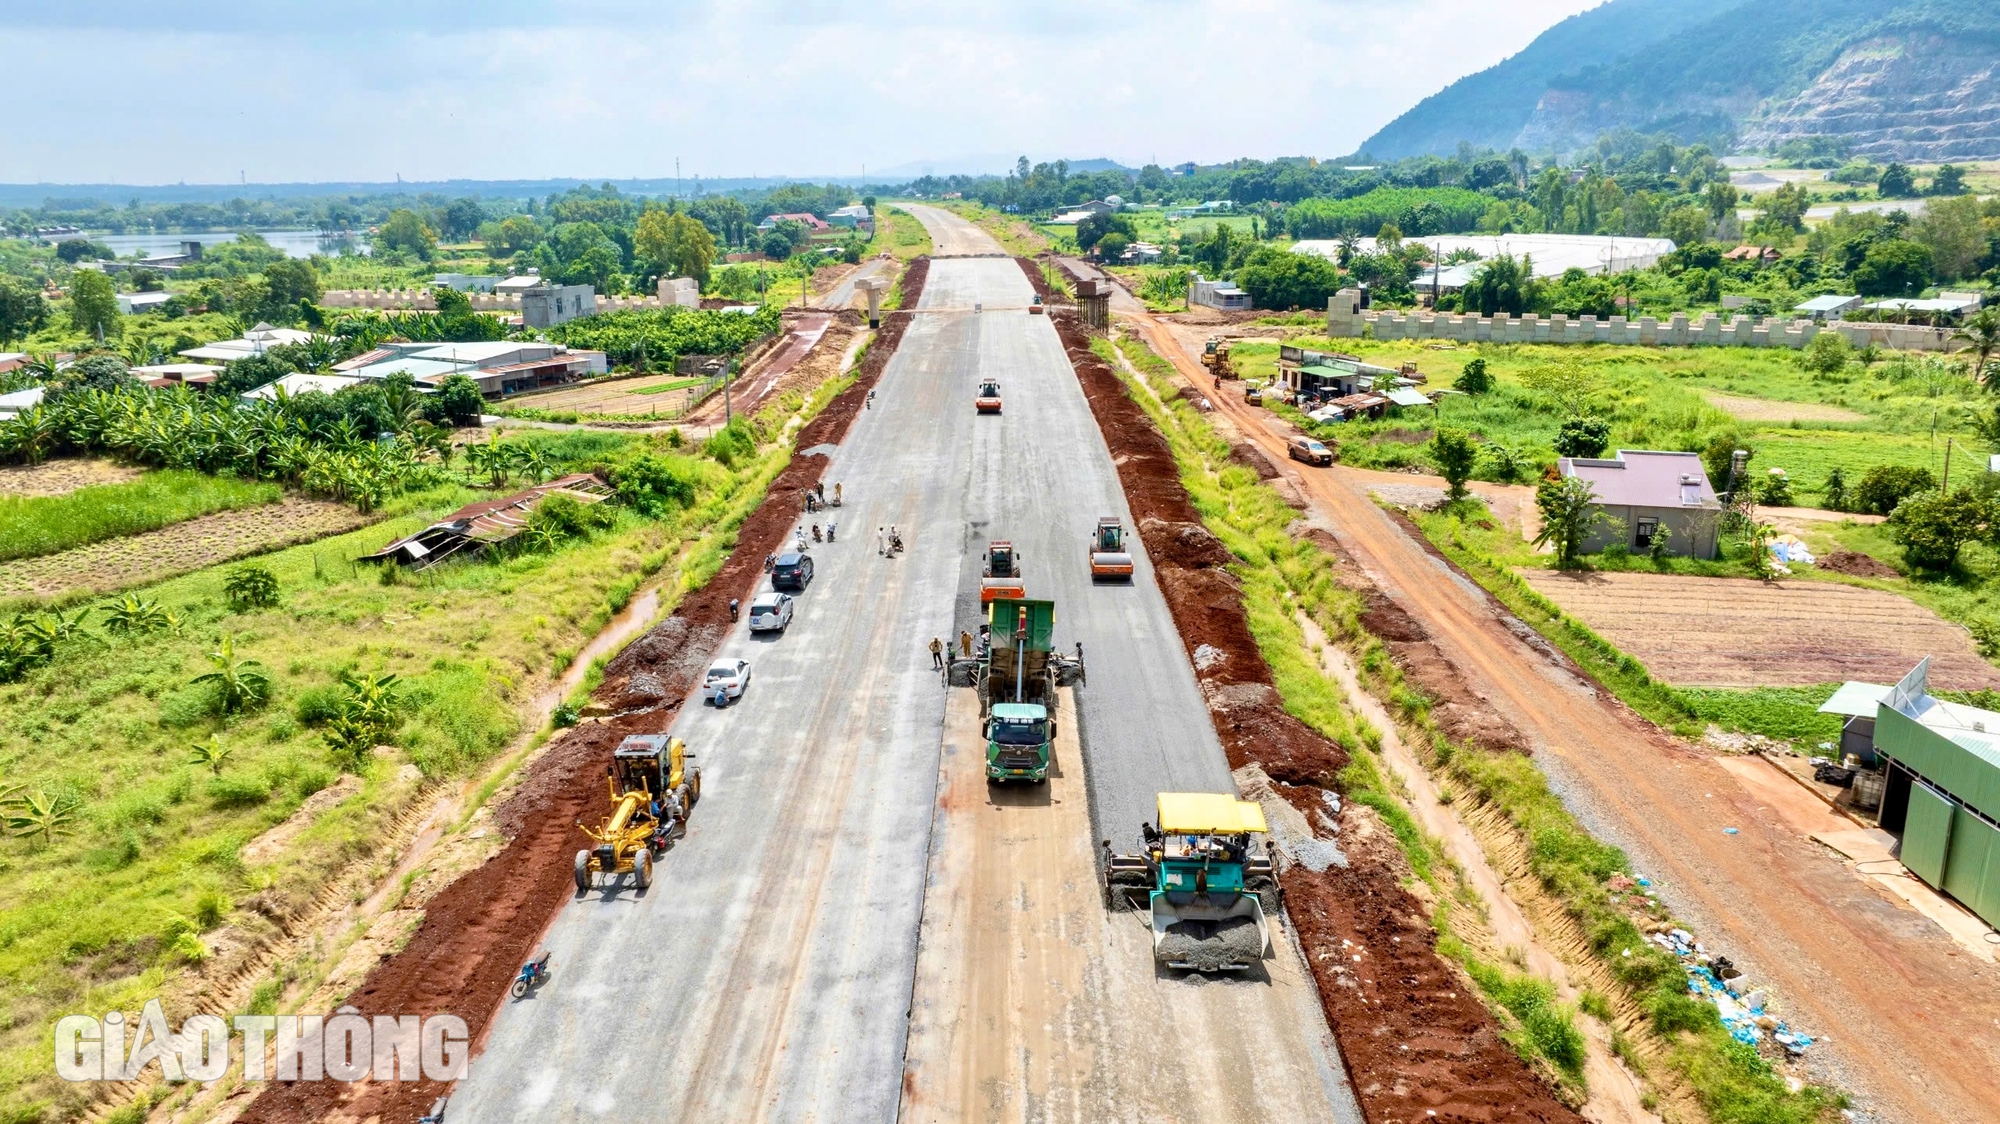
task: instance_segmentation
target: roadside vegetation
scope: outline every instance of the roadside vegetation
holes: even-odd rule
[[[1402,845],[1415,875],[1431,887],[1440,952],[1461,962],[1500,1016],[1516,1049],[1572,1096],[1581,1094],[1583,1050],[1576,1011],[1554,1002],[1546,984],[1476,954],[1481,913],[1434,842],[1422,835],[1375,755],[1380,735],[1346,705],[1337,686],[1321,672],[1293,615],[1302,611],[1348,649],[1369,688],[1407,728],[1406,738],[1432,771],[1503,814],[1528,856],[1539,886],[1560,902],[1604,971],[1619,984],[1618,1006],[1629,1009],[1655,1040],[1669,1072],[1648,1078],[1686,1085],[1713,1121],[1807,1124],[1825,1119],[1840,1102],[1835,1094],[1810,1084],[1795,1093],[1752,1048],[1733,1042],[1710,1006],[1688,999],[1679,963],[1645,939],[1635,920],[1671,921],[1656,904],[1642,907],[1610,888],[1631,866],[1621,852],[1592,838],[1564,808],[1530,758],[1453,743],[1431,721],[1428,697],[1405,681],[1384,646],[1361,625],[1362,598],[1339,582],[1334,562],[1319,546],[1287,533],[1297,515],[1250,470],[1229,460],[1229,447],[1176,392],[1171,367],[1135,339],[1116,346],[1144,374],[1145,386],[1127,379],[1131,392],[1167,437],[1203,520],[1239,560],[1231,569],[1240,580],[1253,628],[1288,711],[1340,743],[1353,758],[1340,780],[1346,797],[1376,809]],[[1644,1073],[1646,1058],[1617,1032],[1613,1042],[1621,1057]],[[1592,1000],[1605,1022],[1613,1003]],[[1096,342],[1116,366],[1109,343]]]
[[[0,688],[0,799],[10,820],[35,824],[0,846],[0,966],[11,1029],[0,1031],[0,1113],[9,1119],[75,1119],[91,1093],[47,1075],[48,1020],[67,1010],[135,1009],[146,995],[193,996],[213,971],[230,972],[310,906],[323,886],[357,864],[379,863],[383,833],[433,785],[479,773],[521,734],[543,723],[533,700],[645,583],[666,582],[663,610],[721,566],[739,525],[789,458],[786,419],[819,411],[846,377],[805,395],[793,391],[696,447],[675,435],[537,434],[474,448],[494,490],[519,486],[523,464],[605,473],[620,489],[612,506],[544,502],[526,531],[499,553],[417,572],[350,561],[484,493],[459,485],[425,495],[430,505],[367,529],[91,601],[28,613],[15,623],[27,654]],[[337,785],[342,795],[304,830],[244,850],[316,794]],[[271,982],[267,1005],[310,983],[311,966],[288,966]]]
[[[932,240],[920,221],[903,209],[891,205],[875,204],[873,210],[876,226],[875,236],[869,243],[864,257],[873,257],[887,252],[903,262],[933,252]]]
[[[276,485],[184,470],[165,470],[151,473],[127,483],[88,486],[60,496],[0,496],[0,561],[40,556],[162,527],[214,512],[239,509],[277,501],[283,493]]]

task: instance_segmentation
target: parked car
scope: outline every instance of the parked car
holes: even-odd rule
[[[712,662],[706,673],[703,683],[702,691],[704,699],[715,700],[718,690],[726,692],[726,699],[733,700],[741,697],[750,679],[751,671],[749,663],[743,659],[722,658]]]
[[[780,554],[775,561],[771,579],[773,590],[785,589],[803,591],[812,581],[814,574],[814,565],[810,556],[802,552],[793,551]]]
[[[750,606],[749,627],[750,632],[782,631],[791,623],[794,611],[794,599],[785,593],[769,592],[757,595]]]
[[[1288,455],[1292,459],[1315,465],[1331,465],[1334,459],[1332,451],[1320,441],[1301,435],[1295,435],[1289,439],[1287,446]]]

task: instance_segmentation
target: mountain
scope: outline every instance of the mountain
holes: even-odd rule
[[[1927,161],[2000,157],[2000,0],[1614,0],[1555,26],[1515,57],[1452,85],[1400,117],[1362,146],[1374,158],[1452,152],[1461,140],[1496,149],[1569,152],[1591,145],[1600,133],[1623,129],[1674,134],[1684,141],[1734,138],[1744,148],[1815,136],[1839,136],[1868,158]]]

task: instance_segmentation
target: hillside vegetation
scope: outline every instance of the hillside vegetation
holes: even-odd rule
[[[1673,134],[1685,140],[1743,140],[1760,146],[1798,137],[1837,136],[1861,154],[1904,160],[1973,159],[2000,155],[2000,137],[1951,107],[1985,103],[2000,48],[2000,3],[1990,0],[1948,5],[1940,0],[1693,0],[1617,0],[1560,23],[1512,59],[1451,85],[1365,141],[1362,150],[1379,159],[1453,151],[1461,140],[1488,147],[1573,151],[1616,129]]]

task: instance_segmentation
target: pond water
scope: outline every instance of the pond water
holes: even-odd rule
[[[121,258],[142,255],[148,256],[178,252],[182,241],[199,241],[205,246],[213,246],[235,241],[238,235],[232,231],[211,233],[107,234],[91,233],[91,240],[108,246]],[[338,236],[327,237],[312,229],[259,232],[272,246],[295,258],[306,258],[316,253],[337,254],[340,243]],[[369,247],[364,238],[356,237],[351,240],[356,252],[367,254]]]

